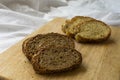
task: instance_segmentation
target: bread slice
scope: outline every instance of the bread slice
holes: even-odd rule
[[[74,37],[77,32],[79,32],[78,29],[79,25],[82,23],[87,22],[85,21],[96,20],[90,17],[84,16],[76,16],[74,17],[70,20],[67,20],[63,26],[62,27],[62,31],[68,35],[69,36]]]
[[[37,53],[37,51],[42,47],[46,47],[44,46],[50,45],[63,46],[73,48],[75,47],[74,41],[70,38],[64,35],[56,33],[49,33],[45,34],[39,34],[35,36],[34,37],[29,39],[29,41],[24,41],[23,44],[23,51],[24,53],[31,62],[31,60],[32,56]]]
[[[108,39],[111,33],[111,31],[110,27],[106,24],[100,21],[96,20],[92,20],[85,22],[80,25],[79,26],[78,30],[80,31],[75,35],[75,39],[79,42],[100,42],[105,40]]]
[[[81,53],[80,53],[74,49],[66,47],[61,46],[57,46],[57,47],[50,45],[52,46],[47,46],[43,48],[40,49],[37,54],[33,56],[32,61],[31,60],[34,69],[36,72],[37,73],[43,74],[44,73],[53,73],[67,71],[77,67],[81,64],[82,60],[82,58]]]

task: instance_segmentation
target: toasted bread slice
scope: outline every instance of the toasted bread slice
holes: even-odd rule
[[[23,42],[23,51],[24,53],[31,62],[31,60],[32,56],[37,53],[38,50],[42,47],[49,45],[64,46],[72,48],[76,47],[75,46],[74,41],[70,38],[64,35],[63,35],[56,33],[50,33],[46,34],[39,34],[35,36],[32,38],[29,39],[31,40]]]
[[[74,17],[70,20],[69,21],[68,19],[62,27],[62,31],[68,35],[69,36],[74,37],[77,32],[79,32],[78,29],[78,28],[80,24],[90,20],[94,20],[94,19],[90,17],[80,16],[76,16]]]
[[[106,24],[100,21],[96,20],[92,20],[85,22],[80,25],[79,26],[78,30],[80,31],[75,35],[75,39],[79,42],[100,42],[105,40],[108,39],[111,33],[111,31],[110,27]]]
[[[58,46],[57,47],[50,45],[52,46],[47,46],[43,48],[40,49],[37,54],[34,55],[31,62],[32,62],[33,67],[37,74],[38,73],[42,74],[45,73],[52,73],[61,72],[65,71],[70,70],[77,67],[81,64],[82,60],[82,57],[80,53],[74,49],[66,47],[60,46],[62,47]]]

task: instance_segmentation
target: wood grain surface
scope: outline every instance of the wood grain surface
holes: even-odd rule
[[[79,68],[72,71],[58,74],[40,75],[35,73],[35,72],[32,67],[32,66],[28,60],[25,56],[22,51],[22,43],[24,39],[20,41],[11,47],[1,54],[0,55],[0,75],[4,76],[12,80],[120,80],[120,28],[118,27],[111,27],[112,31],[112,34],[109,40],[105,42],[97,44],[83,44],[75,42],[76,44],[76,49],[82,53],[83,60],[82,64]],[[61,25],[64,23],[65,19],[61,18],[57,18],[52,21],[48,23],[41,28],[37,30],[25,38],[25,39],[29,37],[33,36],[40,33],[44,33],[55,32],[63,34],[61,30]]]

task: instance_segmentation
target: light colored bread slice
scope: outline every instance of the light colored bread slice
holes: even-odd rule
[[[79,67],[79,65],[80,65],[82,61],[82,57],[80,53],[74,49],[66,47],[60,46],[62,47],[58,46],[55,46],[57,47],[50,45],[52,46],[47,46],[43,48],[40,49],[37,54],[33,56],[32,61],[31,60],[34,69],[36,72],[37,73],[43,74],[44,73],[53,73],[67,71],[77,67]]]
[[[67,20],[63,26],[62,27],[62,31],[68,35],[69,36],[74,37],[77,32],[79,32],[78,29],[78,28],[80,24],[90,20],[95,20],[93,18],[85,16],[77,16],[73,17],[71,20]]]
[[[32,38],[30,38],[30,39],[23,42],[23,51],[27,58],[31,61],[33,55],[37,53],[38,50],[42,47],[44,47],[48,45],[62,46],[71,47],[69,48],[74,48],[75,46],[74,41],[70,38],[67,36],[61,34],[55,33],[49,33],[45,34],[39,34],[35,36]]]
[[[85,22],[80,25],[79,26],[78,30],[80,31],[75,35],[75,39],[79,42],[100,42],[105,40],[108,39],[111,33],[111,31],[110,27],[106,24],[100,21],[96,20],[92,20]]]

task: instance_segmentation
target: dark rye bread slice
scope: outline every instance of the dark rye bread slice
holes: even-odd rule
[[[79,28],[76,30],[80,30],[79,31],[75,36],[75,39],[79,42],[99,42],[104,41],[109,38],[110,34],[111,34],[111,30],[109,26],[103,22],[96,20],[91,20],[86,22],[85,22],[81,24]]]
[[[45,73],[53,73],[67,71],[77,67],[79,67],[80,63],[81,65],[82,59],[81,53],[80,53],[74,49],[66,47],[58,46],[57,47],[50,45],[52,46],[46,46],[45,48],[41,48],[38,52],[38,53],[34,55],[31,62],[32,62],[33,67],[37,74],[38,73],[42,74]]]
[[[27,58],[31,61],[32,56],[37,53],[38,50],[42,47],[44,47],[48,45],[64,46],[68,47],[73,48],[75,47],[74,41],[70,38],[64,35],[56,33],[49,33],[45,34],[39,34],[35,36],[32,38],[29,39],[31,40],[23,42],[24,47],[23,45],[24,50],[23,48],[24,51],[23,51]],[[25,43],[27,44],[24,44]]]
[[[69,36],[74,37],[75,35],[78,31],[78,29],[77,29],[81,23],[83,23],[87,21],[94,20],[96,19],[90,17],[84,16],[77,16],[73,17],[71,20],[67,20],[63,26],[62,27],[62,31],[68,35]]]

